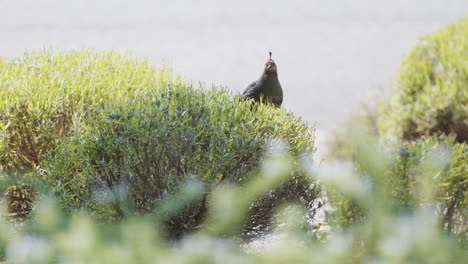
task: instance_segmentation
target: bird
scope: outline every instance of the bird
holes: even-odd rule
[[[283,100],[283,93],[281,85],[278,78],[277,67],[274,61],[271,57],[273,52],[269,51],[269,58],[265,64],[264,70],[262,74],[259,79],[253,82],[246,88],[242,94],[242,98],[245,100],[250,100],[252,99],[256,102],[269,103],[277,107],[281,107]]]

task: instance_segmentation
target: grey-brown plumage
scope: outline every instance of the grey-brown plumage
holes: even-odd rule
[[[270,57],[265,66],[264,71],[258,80],[251,83],[245,90],[242,95],[242,99],[252,99],[256,102],[260,102],[262,97],[262,103],[268,102],[272,104],[277,107],[281,106],[283,99],[283,93],[281,85],[278,79],[277,68],[275,62],[271,58],[272,52],[269,53]]]

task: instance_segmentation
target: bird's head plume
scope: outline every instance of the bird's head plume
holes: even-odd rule
[[[272,52],[270,50],[269,54],[269,58],[266,63],[265,66],[264,72],[268,75],[273,75],[277,74],[277,69],[276,65],[274,61],[271,57],[272,56]]]

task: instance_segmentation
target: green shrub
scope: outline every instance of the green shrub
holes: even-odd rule
[[[55,147],[65,138],[71,135],[73,131],[78,131],[87,126],[82,122],[87,116],[91,116],[107,106],[120,103],[132,98],[137,98],[144,92],[155,89],[170,77],[164,70],[156,72],[147,61],[112,52],[81,51],[61,52],[40,51],[25,53],[22,57],[0,61],[0,170],[5,171],[36,168],[40,163],[44,153]]]
[[[380,126],[383,133],[391,137],[398,137],[409,140],[415,139],[423,135],[455,133],[458,142],[467,142],[468,136],[468,18],[464,18],[451,24],[445,29],[423,38],[414,49],[410,51],[402,63],[390,99],[382,104]]]
[[[401,143],[400,147],[394,148],[388,141],[383,149],[392,149],[383,153],[388,157],[394,157],[391,161],[387,160],[387,164],[382,171],[382,183],[385,187],[381,191],[386,200],[391,201],[391,207],[406,210],[435,206],[442,226],[451,233],[459,235],[466,240],[468,233],[467,227],[468,217],[466,210],[468,206],[468,196],[466,191],[468,187],[468,169],[467,165],[468,155],[468,146],[464,143],[457,143],[453,137],[437,136],[423,137],[417,141]],[[368,213],[367,209],[357,206],[359,199],[343,199],[342,195],[332,191],[329,196],[332,206],[338,209],[331,218],[335,225],[351,224],[364,221]],[[358,171],[363,175],[368,175],[370,170],[358,162]],[[431,190],[427,190],[427,182],[434,186]]]
[[[390,98],[384,98],[379,111],[368,111],[364,115],[349,118],[336,131],[330,145],[330,156],[356,161],[357,170],[366,175],[370,172],[359,163],[359,156],[363,154],[363,150],[356,147],[351,132],[361,126],[360,135],[354,135],[362,140],[377,139],[378,135],[384,135],[378,140],[385,142],[382,151],[388,158],[392,157],[386,169],[382,172],[385,176],[384,181],[388,187],[384,191],[388,199],[396,203],[395,207],[419,207],[429,202],[423,200],[418,192],[422,180],[429,175],[434,176],[432,181],[438,188],[431,201],[437,206],[440,220],[445,228],[452,233],[466,237],[468,216],[465,211],[467,199],[466,194],[468,172],[466,167],[467,153],[466,141],[468,134],[468,19],[463,19],[452,24],[446,29],[424,38],[420,42],[407,56],[403,62]],[[366,209],[359,206],[358,198],[344,199],[341,194],[331,191],[327,194],[336,210],[330,218],[331,223],[337,226],[348,225],[364,221],[368,213]],[[421,167],[426,164],[428,159],[437,159],[432,163],[442,162],[446,157],[434,155],[434,148],[449,156],[446,166],[431,168],[421,172]],[[406,139],[395,151],[395,139]],[[453,134],[449,138],[440,134]],[[367,129],[366,134],[361,133]],[[376,129],[376,123],[380,129]]]
[[[152,210],[156,201],[174,193],[180,184],[189,178],[201,180],[205,184],[206,192],[221,182],[228,182],[232,184],[244,183],[251,173],[257,170],[266,151],[264,146],[271,140],[273,145],[281,144],[280,138],[287,142],[290,153],[295,157],[303,155],[311,156],[314,151],[314,134],[301,119],[290,114],[284,109],[261,105],[252,109],[250,104],[225,91],[212,90],[204,91],[182,83],[173,82],[137,100],[129,100],[114,107],[109,107],[98,116],[93,118],[93,126],[75,135],[50,153],[45,164],[45,179],[63,200],[67,208],[85,208],[106,219],[120,218],[125,213],[119,204],[112,203],[110,207],[101,200],[116,200],[123,187],[132,205],[140,214]],[[300,170],[295,170],[293,179],[272,193],[253,208],[253,215],[258,210],[258,221],[252,221],[256,225],[268,223],[260,219],[278,203],[283,200],[300,200],[311,205],[318,194],[315,188],[309,184]],[[176,236],[194,228],[200,221],[205,211],[204,197],[185,210],[183,215],[174,216],[169,220]]]
[[[140,212],[146,212],[152,208],[154,201],[173,194],[186,178],[201,178],[206,185],[206,193],[214,185],[222,181],[241,183],[256,169],[264,152],[264,145],[269,139],[286,138],[291,153],[309,155],[313,153],[313,132],[302,121],[283,110],[260,106],[254,108],[229,94],[221,91],[202,91],[172,77],[166,69],[156,70],[146,61],[113,52],[82,51],[78,52],[59,52],[41,51],[26,53],[19,58],[2,60],[0,66],[0,171],[8,173],[28,169],[41,170],[51,186],[63,197],[64,205],[74,208],[89,208],[99,216],[120,217],[123,213],[115,201],[112,210],[95,200],[97,192],[103,200],[112,200],[112,192],[116,195],[129,195],[132,204],[126,209],[135,207]],[[273,205],[269,202],[283,199],[300,199],[311,204],[317,192],[302,179],[301,172],[297,171],[296,178],[269,195],[262,204]],[[197,208],[201,215],[204,211],[205,197],[185,211],[190,215]],[[188,230],[200,220],[183,216]],[[44,154],[50,151],[50,156],[47,164],[43,164]],[[167,221],[183,222],[175,216]],[[257,204],[252,208],[264,208],[268,206]],[[192,225],[187,219],[195,220]],[[119,196],[113,200],[125,199]],[[177,229],[182,225],[173,224]]]

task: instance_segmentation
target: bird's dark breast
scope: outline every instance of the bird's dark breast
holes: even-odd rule
[[[282,88],[276,75],[269,75],[265,74],[258,80],[250,84],[244,92],[242,96],[245,99],[252,99],[257,102],[261,101],[265,103],[269,103],[277,107],[281,106],[283,99],[283,95]]]
[[[266,79],[262,85],[262,90],[261,88],[262,93],[266,96],[283,96],[282,88],[277,77],[276,78],[272,77],[270,77]]]
[[[267,102],[277,107],[280,107],[282,103],[283,97],[282,87],[281,86],[277,77],[278,76],[268,76],[264,81],[261,86],[260,92],[261,91],[260,97],[263,97],[265,102]]]

